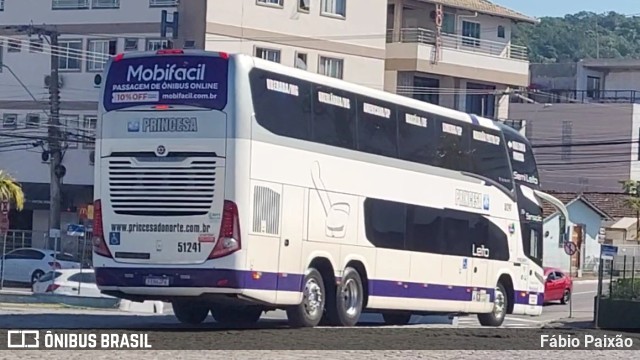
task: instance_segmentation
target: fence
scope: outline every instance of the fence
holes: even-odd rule
[[[50,240],[47,232],[39,231],[9,230],[6,237],[0,237],[0,257],[4,248],[5,254],[19,248],[27,248],[32,247],[37,248],[54,249],[54,241]],[[87,266],[91,266],[92,252],[92,246],[91,242],[92,234],[87,232],[84,238],[69,236],[63,233],[57,244],[57,250],[74,255],[80,261]]]
[[[636,246],[618,246],[618,255],[614,256],[612,260],[603,260],[603,267],[599,279],[603,283],[602,292],[602,296],[608,298],[614,299],[635,300],[640,298],[640,247]]]

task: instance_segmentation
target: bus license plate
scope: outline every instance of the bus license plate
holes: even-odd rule
[[[159,277],[161,278],[155,277],[147,277],[145,280],[145,284],[148,286],[169,286],[169,278]]]

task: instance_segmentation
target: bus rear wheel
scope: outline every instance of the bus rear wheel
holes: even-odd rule
[[[249,325],[254,324],[259,321],[263,311],[262,307],[248,307],[250,306],[242,307],[216,306],[211,308],[211,313],[216,322],[227,325]]]
[[[314,268],[310,268],[306,273],[303,282],[303,301],[298,305],[289,307],[286,311],[290,326],[295,328],[308,327],[314,327],[319,324],[324,314],[325,302],[325,289],[322,276],[318,270]]]
[[[327,302],[327,317],[330,325],[351,327],[358,323],[362,311],[364,300],[364,294],[362,281],[358,271],[348,266],[344,271],[340,286],[337,286],[335,297]]]
[[[172,306],[174,314],[181,323],[194,325],[202,323],[207,317],[209,313],[209,309],[206,304],[187,302],[189,301],[175,301],[177,302],[172,302]]]
[[[500,327],[504,321],[508,307],[508,297],[506,296],[506,292],[502,284],[498,283],[495,291],[494,300],[494,304],[492,312],[483,314],[478,314],[478,319],[481,325],[483,326]]]

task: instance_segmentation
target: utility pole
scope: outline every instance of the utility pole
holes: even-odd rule
[[[53,250],[56,250],[60,239],[61,225],[61,204],[62,200],[61,183],[62,178],[66,174],[66,170],[62,163],[62,141],[64,132],[60,130],[61,126],[60,121],[60,99],[59,76],[59,32],[53,27],[49,26],[20,25],[16,26],[5,26],[0,30],[10,31],[15,35],[26,34],[30,36],[35,35],[48,41],[51,49],[50,60],[49,88],[50,98],[50,112],[49,116],[47,141],[50,166],[50,196],[49,219],[49,239],[54,238]]]
[[[49,223],[49,229],[55,229],[59,234],[61,226],[61,203],[62,199],[61,188],[61,179],[64,173],[61,166],[62,158],[62,153],[60,123],[60,103],[58,45],[58,33],[55,31],[47,31],[49,38],[51,50],[50,81],[49,85],[50,101],[50,110],[48,140],[50,156],[50,200]],[[60,235],[54,235],[54,250],[57,250]]]

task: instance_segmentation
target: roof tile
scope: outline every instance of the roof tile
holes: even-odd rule
[[[556,198],[566,204],[581,195],[587,200],[614,219],[617,219],[625,217],[636,217],[635,211],[626,206],[625,201],[629,196],[623,193],[586,192],[582,193],[558,192],[549,191],[548,193]],[[555,208],[550,204],[543,200],[543,216],[547,217],[556,212]]]
[[[477,11],[481,13],[504,17],[520,21],[531,23],[538,23],[537,19],[520,13],[502,6],[493,3],[487,0],[422,0],[424,1],[434,3],[439,3],[445,6],[473,11]]]

